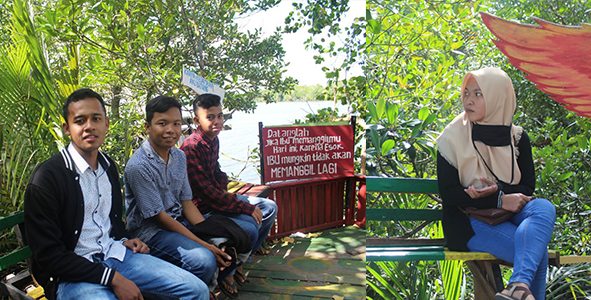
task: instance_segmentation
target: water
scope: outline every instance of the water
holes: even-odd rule
[[[258,162],[248,158],[251,154],[252,148],[259,152],[258,122],[263,122],[263,126],[276,125],[286,125],[293,124],[296,119],[304,120],[307,113],[315,112],[319,109],[329,107],[334,108],[334,103],[331,101],[316,101],[314,102],[301,102],[259,103],[254,113],[234,112],[232,119],[226,121],[226,124],[230,125],[233,129],[222,131],[219,136],[220,142],[220,163],[222,171],[226,172],[231,177],[237,178],[241,181],[253,183],[260,183],[260,175],[257,169]],[[340,114],[347,113],[347,107],[338,104],[337,108]]]

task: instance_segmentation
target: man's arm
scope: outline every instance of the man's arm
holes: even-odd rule
[[[214,174],[215,178],[220,185],[224,190],[225,191],[227,191],[227,188],[229,181],[227,174],[221,170],[221,168],[219,162],[216,163],[216,169],[215,167]]]
[[[63,281],[82,282],[90,282],[109,286],[114,276],[115,271],[101,264],[91,262],[69,250],[63,240],[64,236],[71,233],[62,232],[60,225],[60,218],[73,218],[73,216],[62,216],[63,212],[59,204],[61,201],[55,198],[58,193],[53,188],[57,185],[49,182],[38,173],[27,188],[25,195],[25,229],[27,240],[32,251],[34,260],[44,272]],[[43,188],[48,186],[52,188]]]
[[[255,209],[255,206],[245,202],[237,200],[234,194],[226,192],[225,189],[220,188],[220,184],[208,173],[207,161],[207,153],[203,153],[196,145],[190,145],[183,148],[187,161],[187,171],[190,184],[192,189],[193,195],[202,198],[207,199],[213,210],[230,213],[238,213],[252,215]]]
[[[200,223],[204,221],[204,217],[192,201],[193,200],[185,200],[187,201],[182,201],[183,213],[183,215],[188,222],[192,225],[194,225]]]
[[[170,216],[165,210],[161,196],[160,190],[155,180],[151,171],[141,165],[128,163],[125,173],[128,186],[131,190],[135,198],[136,204],[139,208],[145,218],[153,218],[162,229],[169,231],[178,233],[198,243],[211,251],[215,255],[219,265],[225,266],[223,258],[228,256],[216,247],[198,238],[182,224]]]
[[[154,217],[162,228],[169,231],[174,232],[181,234],[189,239],[198,243],[204,247],[209,250],[215,255],[219,267],[228,267],[231,262],[231,257],[218,248],[214,245],[208,243],[202,240],[192,233],[189,229],[166,213],[167,212],[162,211]],[[192,201],[188,200],[182,202],[188,202],[192,204]]]

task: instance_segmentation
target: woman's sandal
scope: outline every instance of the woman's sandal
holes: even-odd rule
[[[511,284],[507,286],[507,288],[502,291],[495,294],[495,300],[526,300],[528,296],[533,296],[530,291],[527,287]],[[520,299],[513,295],[518,291],[522,292]],[[508,294],[501,293],[507,290]]]

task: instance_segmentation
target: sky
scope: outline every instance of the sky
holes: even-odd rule
[[[299,81],[299,85],[313,85],[315,84],[326,85],[326,79],[322,70],[322,65],[316,65],[313,58],[316,52],[312,50],[306,50],[304,44],[309,35],[306,27],[295,33],[283,35],[283,46],[286,52],[285,59],[289,64],[286,70],[286,75],[295,78]],[[284,25],[284,19],[292,9],[292,1],[285,0],[271,9],[251,14],[245,17],[240,17],[235,20],[243,31],[261,28],[264,36],[272,34],[276,27]],[[361,17],[365,15],[365,0],[349,0],[349,10],[345,15],[341,23],[343,28],[352,23],[356,17]],[[348,76],[362,75],[362,71],[360,67],[356,67],[349,71]],[[336,65],[336,61],[327,58],[323,65],[329,67]]]

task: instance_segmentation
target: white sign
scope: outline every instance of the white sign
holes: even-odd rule
[[[203,94],[207,93],[214,94],[218,95],[223,101],[225,90],[193,72],[183,67],[182,80],[182,84],[183,84],[189,87],[199,94]]]

